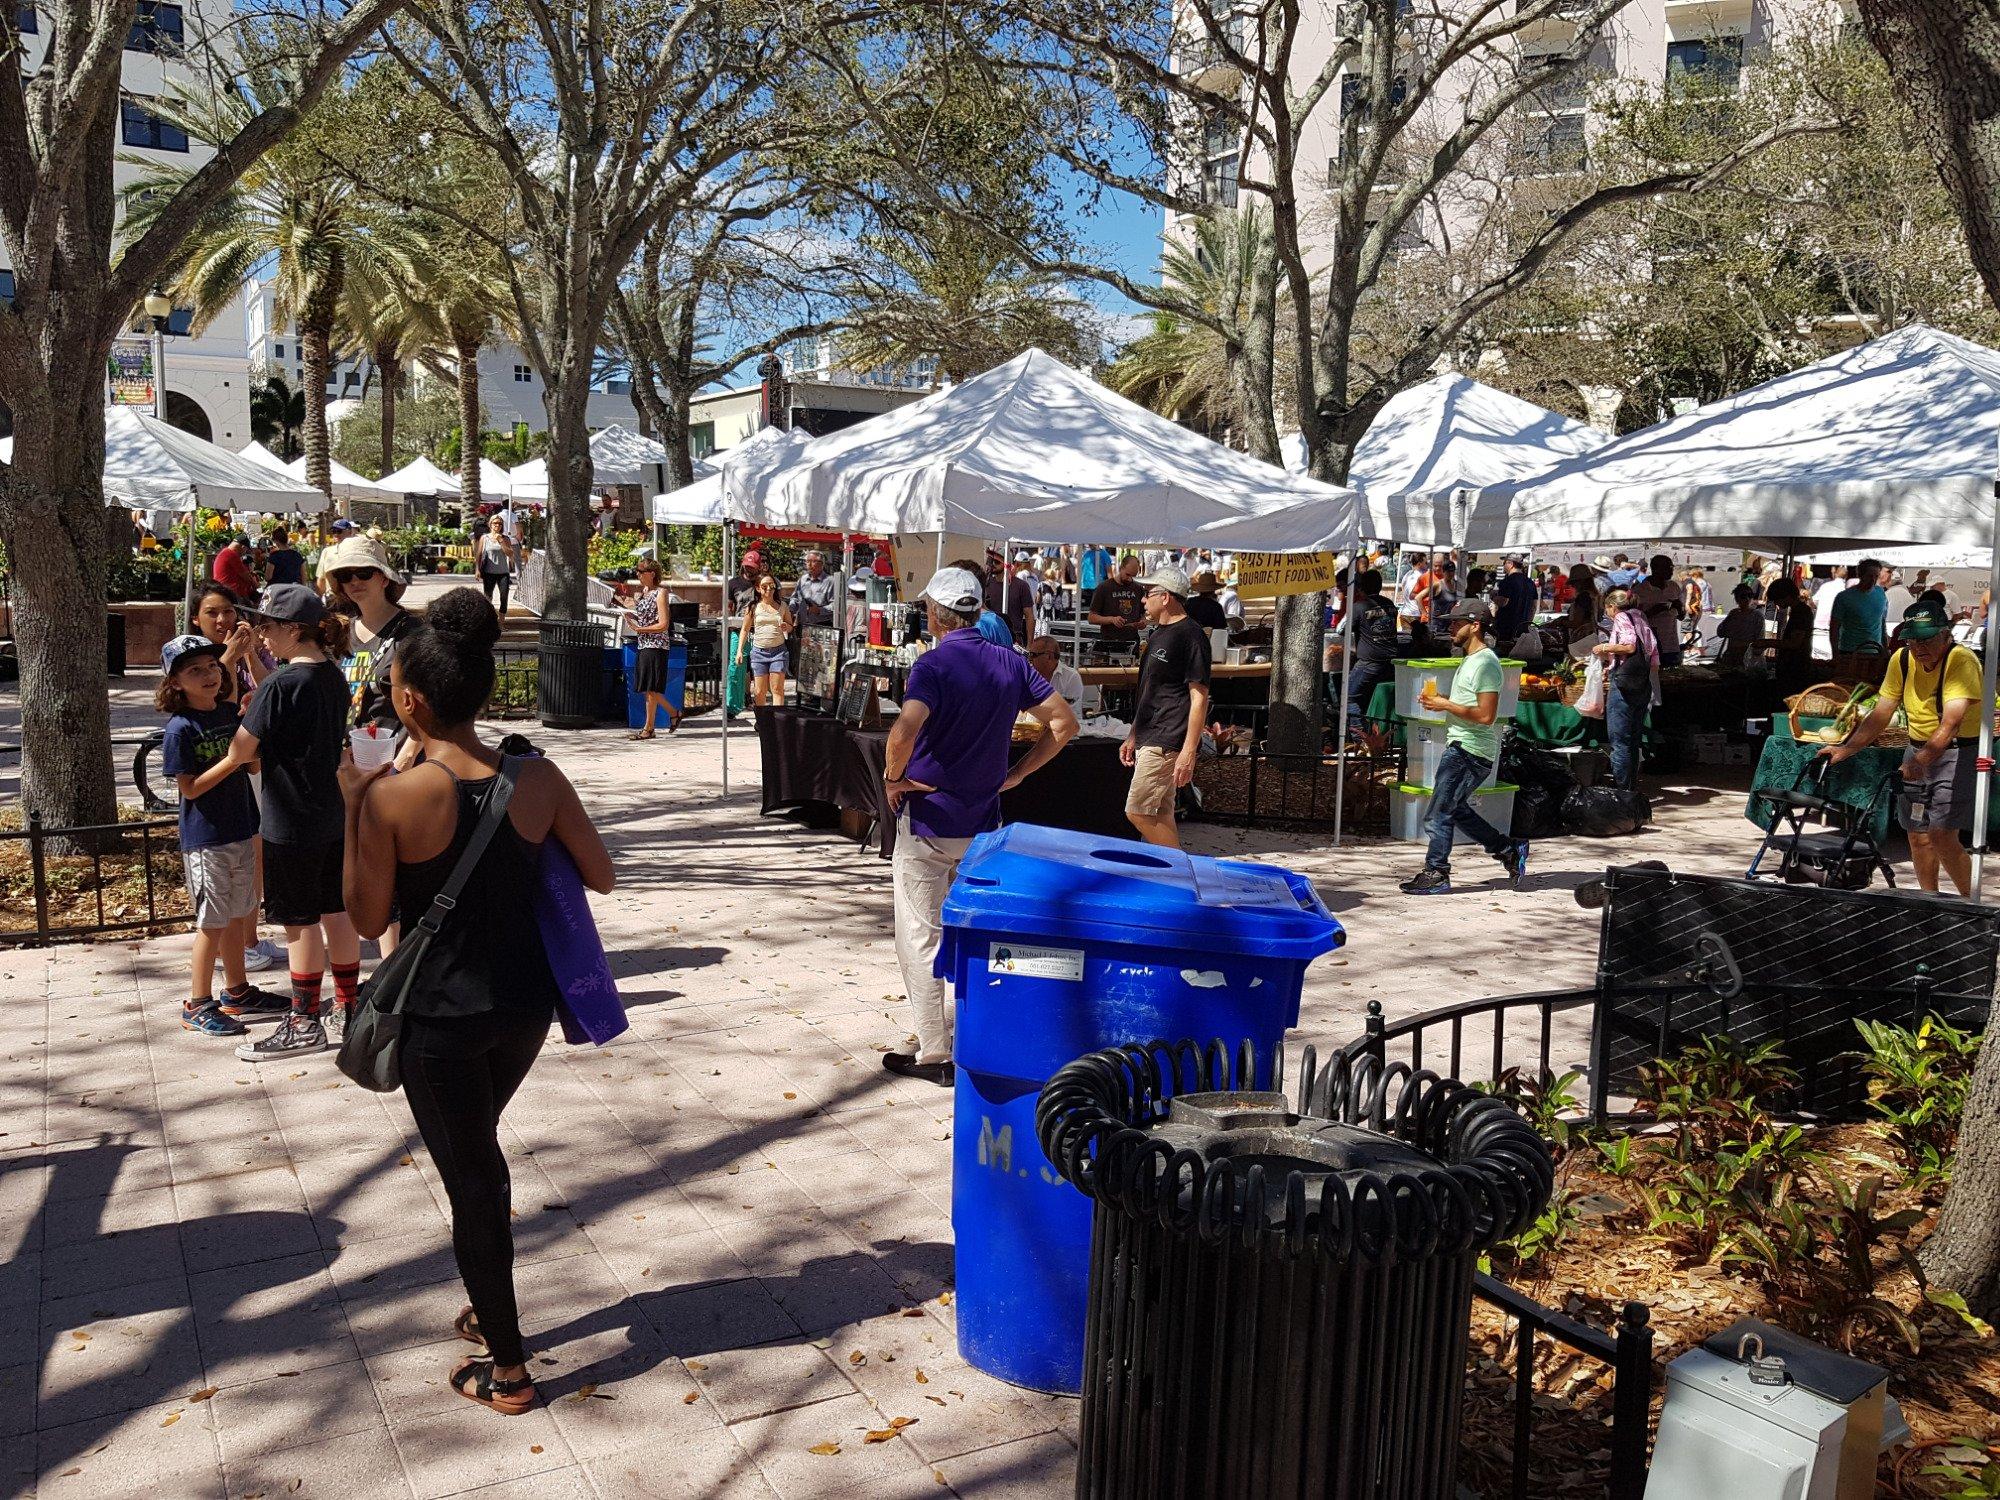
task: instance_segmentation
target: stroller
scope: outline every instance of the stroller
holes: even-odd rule
[[[1771,812],[1772,822],[1744,877],[1774,879],[1792,883],[1809,883],[1836,890],[1866,889],[1877,868],[1890,888],[1896,887],[1893,872],[1870,830],[1899,778],[1895,772],[1882,779],[1864,807],[1843,803],[1827,795],[1826,784],[1833,762],[1817,756],[1799,774],[1790,789],[1755,791],[1752,799]],[[1781,852],[1777,869],[1760,877],[1760,865],[1774,846]]]

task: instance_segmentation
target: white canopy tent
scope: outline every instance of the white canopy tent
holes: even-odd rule
[[[278,471],[184,431],[135,408],[122,406],[106,409],[104,484],[107,501],[187,512],[200,507],[268,513],[316,512],[326,507],[326,497],[313,488]]]
[[[1385,405],[1356,448],[1348,482],[1362,493],[1361,536],[1428,547],[1464,546],[1470,519],[1460,501],[1461,491],[1530,477],[1566,459],[1590,452],[1609,441],[1607,433],[1457,373],[1444,373],[1401,391]],[[1283,440],[1287,467],[1302,473],[1307,462],[1303,437],[1294,433]]]
[[[326,497],[318,490],[264,463],[218,446],[134,408],[120,406],[106,409],[104,484],[107,501],[190,513],[200,508],[278,513],[315,513],[327,507]],[[186,549],[188,594],[193,595],[195,548],[190,544]]]
[[[356,500],[387,503],[400,502],[404,497],[403,493],[369,480],[335,460],[330,460],[330,480],[333,498],[350,502]],[[283,466],[285,472],[302,481],[306,479],[306,460],[302,457]]]
[[[460,483],[456,475],[446,473],[425,457],[420,456],[409,464],[375,482],[380,488],[406,495],[457,495]]]
[[[797,445],[745,443],[722,459],[722,511],[730,520],[764,527],[873,535],[936,534],[941,558],[947,535],[1050,544],[1114,544],[1275,552],[1351,550],[1357,535],[1358,498],[1353,490],[1320,484],[1219,445],[1115,394],[1036,348],[992,370],[864,423]]]
[[[1292,474],[1210,441],[1107,390],[1041,351],[1031,351],[949,390],[794,449],[738,447],[722,464],[725,509],[731,519],[767,527],[878,535],[923,532],[1056,544],[1103,543],[1289,552],[1339,550],[1353,545],[1358,507],[1355,493]]]
[[[285,461],[274,454],[263,444],[253,439],[236,451],[239,456],[279,473],[289,473]]]
[[[1913,325],[1623,438],[1526,479],[1482,488],[1471,495],[1475,516],[1505,506],[1504,531],[1469,543],[1483,548],[1628,537],[1720,543],[1769,552],[1803,553],[1895,543],[1981,547],[1991,540],[1996,441],[2000,441],[2000,353],[1926,327]]]
[[[1988,547],[1991,595],[2000,592],[2000,353],[1921,325],[1912,325],[1624,438],[1526,481],[1480,491],[1473,499],[1509,506],[1503,541],[1510,547],[1620,535],[1724,543],[1790,555],[1901,543],[1944,548]],[[1999,643],[1988,630],[1979,753],[1982,766],[1990,763]],[[1979,778],[1974,833],[1975,895],[1983,886],[1990,773]]]
[[[655,440],[615,424],[590,435],[588,444],[597,485],[638,485],[650,487],[664,483],[664,470],[670,459],[667,449]],[[510,472],[511,495],[518,500],[546,501],[549,494],[547,460],[535,459]]]
[[[797,430],[765,427],[726,453],[713,456],[696,467],[705,471],[693,483],[678,490],[653,496],[649,504],[650,519],[657,525],[696,525],[719,524],[725,519],[720,461],[726,458],[746,458],[769,451],[783,451],[801,447],[812,440],[809,435]]]

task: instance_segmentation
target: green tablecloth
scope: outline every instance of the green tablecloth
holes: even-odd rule
[[[1518,704],[1514,721],[1517,735],[1525,743],[1538,746],[1559,747],[1578,745],[1601,745],[1607,742],[1603,719],[1586,719],[1573,708],[1557,702],[1522,702]],[[1376,685],[1370,699],[1367,718],[1387,722],[1394,719],[1395,692],[1393,681]]]
[[[1780,718],[1766,738],[1755,772],[1744,815],[1760,828],[1769,830],[1776,815],[1756,798],[1757,791],[1790,789],[1821,747],[1792,739],[1788,724]],[[1868,747],[1832,769],[1827,780],[1827,794],[1841,804],[1859,809],[1868,807],[1885,778],[1899,771],[1903,750]],[[1884,797],[1871,824],[1870,832],[1879,844],[1887,839],[1893,801]],[[1831,721],[1806,719],[1807,728],[1819,727]]]

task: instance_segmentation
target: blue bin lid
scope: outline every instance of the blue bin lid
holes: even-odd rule
[[[942,911],[946,928],[1037,935],[1080,942],[1147,943],[1166,949],[1229,953],[1307,961],[1344,944],[1346,934],[1303,875],[1270,865],[1193,856],[1174,849],[1030,824],[1015,824],[978,837],[969,848]]]

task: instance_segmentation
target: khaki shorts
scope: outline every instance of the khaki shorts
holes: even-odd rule
[[[1153,817],[1173,817],[1176,797],[1174,753],[1154,746],[1137,747],[1132,778],[1125,809],[1128,816]]]
[[[1977,740],[1962,739],[1943,752],[1921,780],[1899,779],[1896,786],[1898,815],[1904,829],[1911,832],[1964,831],[1973,828],[1977,787]],[[1903,762],[1907,766],[1910,757],[1907,751]]]
[[[246,839],[235,843],[182,851],[187,883],[195,910],[195,926],[202,930],[218,930],[255,913],[257,906],[256,854],[254,840]]]

